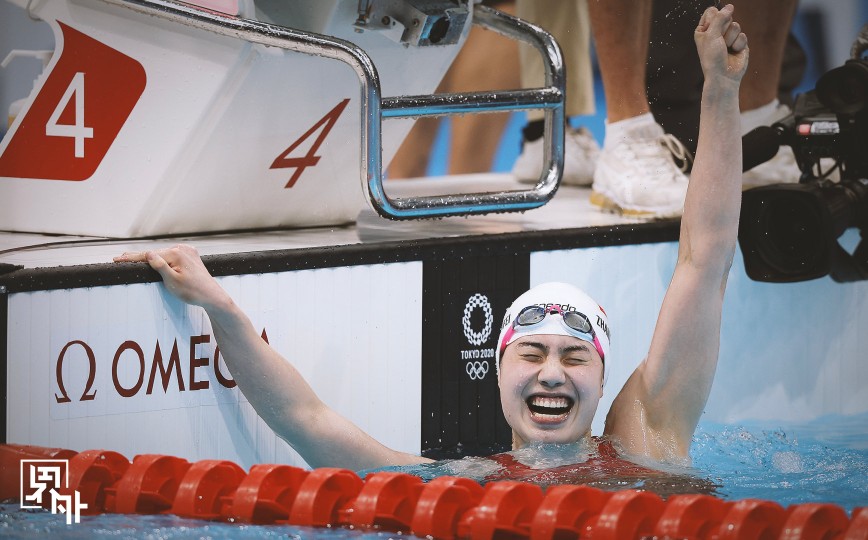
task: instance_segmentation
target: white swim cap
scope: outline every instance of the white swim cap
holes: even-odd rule
[[[604,310],[591,297],[573,285],[557,282],[549,282],[535,286],[518,297],[507,310],[503,320],[496,348],[496,357],[495,362],[497,375],[499,381],[499,369],[502,351],[511,343],[521,337],[541,334],[572,336],[590,342],[599,353],[604,365],[604,373],[606,372],[609,358],[610,338],[607,316]],[[538,323],[527,325],[515,325],[515,318],[529,306],[539,306],[545,309],[546,316]],[[570,327],[564,322],[563,313],[575,311],[585,316],[592,330],[586,333]],[[562,314],[556,317],[547,313]]]

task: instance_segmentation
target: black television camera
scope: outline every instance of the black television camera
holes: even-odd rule
[[[739,236],[746,272],[751,279],[769,282],[791,282],[815,279],[829,274],[837,283],[868,279],[868,61],[861,56],[868,48],[868,23],[853,45],[852,58],[843,65],[824,74],[818,81],[814,90],[797,96],[792,114],[771,126],[762,126],[743,137],[744,171],[774,157],[782,143],[793,149],[801,174],[799,183],[770,185],[748,190],[743,194]],[[850,227],[859,227],[862,240],[851,254],[838,243],[838,238]]]

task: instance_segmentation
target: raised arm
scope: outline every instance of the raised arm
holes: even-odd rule
[[[722,304],[726,282],[736,246],[742,187],[740,123],[738,99],[740,81],[747,67],[748,54],[747,39],[733,19],[733,7],[728,5],[720,10],[712,7],[704,13],[695,32],[695,40],[705,78],[702,97],[698,147],[684,206],[677,265],[662,306],[647,357],[637,368],[614,401],[606,421],[606,434],[619,442],[628,453],[669,460],[687,457],[692,436],[708,397],[718,361]]]
[[[313,467],[330,466],[357,470],[392,465],[420,463],[427,459],[389,449],[323,403],[295,368],[259,336],[249,319],[208,272],[195,249],[189,246],[180,245],[170,249],[138,253],[126,253],[114,259],[118,262],[148,262],[161,276],[167,289],[184,302],[203,307],[209,316],[216,339],[227,366],[239,388],[257,412],[278,435],[285,440]]]

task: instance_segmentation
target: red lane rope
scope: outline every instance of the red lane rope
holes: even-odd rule
[[[138,455],[131,462],[115,451],[93,450],[77,453],[70,450],[8,444],[0,446],[0,500],[18,500],[21,492],[21,460],[46,459],[69,459],[68,486],[60,494],[79,492],[87,513],[172,514],[190,518],[254,524],[285,524],[314,527],[347,527],[409,533],[422,537],[449,539],[527,538],[533,540],[576,538],[624,540],[651,538],[710,540],[749,539],[813,540],[818,539],[868,540],[868,507],[856,508],[850,518],[840,505],[807,503],[784,508],[775,502],[753,499],[726,501],[708,495],[675,495],[665,501],[653,493],[636,490],[609,492],[586,486],[560,485],[545,490],[534,484],[509,481],[492,482],[483,486],[467,478],[441,477],[426,483],[413,475],[391,472],[372,473],[363,480],[351,470],[324,467],[310,471],[286,465],[254,465],[248,473],[232,461],[206,460],[190,463],[174,456]]]

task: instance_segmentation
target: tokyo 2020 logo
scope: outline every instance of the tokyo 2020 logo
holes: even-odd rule
[[[493,315],[492,308],[487,296],[477,293],[470,297],[465,307],[462,322],[464,334],[470,344],[480,346],[488,340],[491,334],[493,323]],[[471,326],[471,318],[473,311],[478,308],[482,308],[485,320],[483,327],[480,331],[475,331]]]

